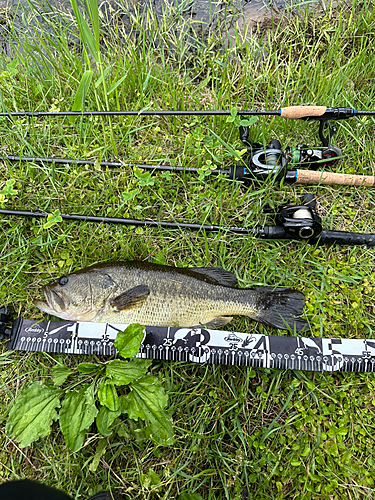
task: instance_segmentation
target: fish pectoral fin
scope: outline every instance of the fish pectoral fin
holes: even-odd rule
[[[110,305],[113,309],[118,311],[129,310],[137,308],[141,306],[150,294],[150,288],[146,285],[138,285],[114,298],[109,301]]]
[[[221,327],[227,324],[231,321],[232,321],[233,317],[229,317],[219,316],[209,322],[205,324],[205,326],[210,327]]]

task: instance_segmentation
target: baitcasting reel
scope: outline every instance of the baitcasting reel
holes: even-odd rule
[[[276,212],[272,209],[266,207],[263,212],[267,214],[274,214],[276,225],[268,227],[282,228],[287,238],[295,240],[309,240],[319,235],[322,231],[321,219],[317,214],[315,210],[316,206],[316,201],[314,195],[308,194],[303,197],[301,205],[281,205]]]

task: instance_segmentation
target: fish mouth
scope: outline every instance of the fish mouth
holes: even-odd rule
[[[45,301],[39,300],[34,300],[33,304],[43,311],[50,314],[60,314],[66,311],[66,305],[64,301],[60,295],[46,286],[44,289]]]

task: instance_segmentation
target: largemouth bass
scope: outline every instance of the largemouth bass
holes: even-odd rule
[[[243,315],[276,328],[300,331],[305,328],[307,322],[299,317],[303,310],[305,300],[302,293],[291,288],[254,287],[242,289],[237,287],[238,283],[235,275],[220,268],[180,268],[143,262],[127,261],[121,262],[97,264],[56,280],[43,287],[45,301],[35,300],[34,304],[43,311],[66,320],[125,324],[138,323],[142,325],[188,327],[203,325],[210,327],[220,327],[231,321],[234,315]]]

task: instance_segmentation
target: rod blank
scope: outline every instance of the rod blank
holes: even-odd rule
[[[88,165],[93,166],[97,164],[102,167],[115,168],[120,168],[125,166],[134,168],[135,167],[145,170],[156,171],[168,171],[177,172],[196,173],[200,170],[196,167],[185,167],[169,165],[154,165],[123,162],[109,162],[103,161],[98,163],[94,160],[77,160],[69,158],[39,157],[22,156],[12,155],[1,155],[0,158],[10,161],[19,162],[23,161],[28,162],[33,162],[39,164],[53,164],[51,163],[70,165]],[[221,173],[228,176],[231,170],[223,169],[215,169],[210,172],[216,174]]]
[[[72,214],[59,214],[63,220],[86,222],[105,223],[143,227],[161,227],[167,229],[188,229],[197,231],[202,230],[209,232],[227,231],[239,234],[253,234],[253,229],[237,227],[225,227],[213,225],[159,221],[143,220],[120,218],[101,216],[88,216]],[[50,215],[54,215],[52,213],[17,210],[0,209],[0,214],[13,216],[37,218],[46,218]]]

